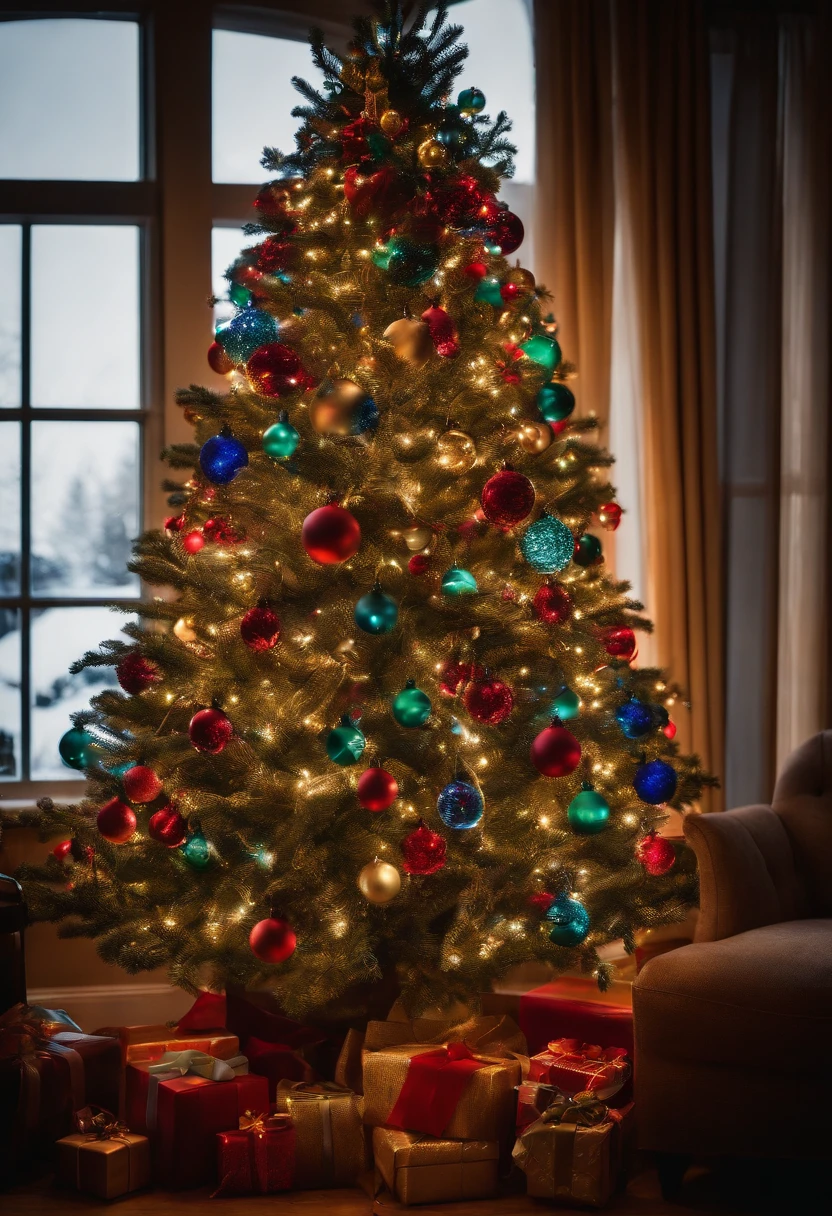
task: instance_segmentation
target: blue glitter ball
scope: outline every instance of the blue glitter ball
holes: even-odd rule
[[[582,903],[563,894],[559,894],[546,912],[546,919],[553,923],[549,936],[553,943],[566,947],[573,947],[579,945],[585,940],[590,928],[590,915]]]
[[[655,759],[639,766],[633,780],[633,785],[639,797],[643,802],[653,805],[659,805],[669,800],[675,792],[677,787],[677,774],[673,767],[660,759]]]
[[[278,336],[278,327],[275,318],[269,313],[260,309],[249,307],[240,311],[228,322],[219,326],[216,332],[216,339],[231,361],[236,364],[245,363],[256,349],[268,343],[276,341]]]
[[[362,631],[376,635],[390,633],[396,625],[398,617],[398,607],[394,599],[382,591],[381,587],[377,584],[371,590],[357,601],[354,613],[355,622]]]
[[[546,514],[528,528],[520,542],[521,553],[534,569],[542,573],[554,573],[563,569],[571,562],[574,551],[574,539],[572,533],[563,522],[553,516]]]
[[[199,459],[200,466],[207,479],[214,484],[223,485],[230,483],[248,463],[248,454],[244,445],[225,428],[220,434],[209,439],[201,448]]]
[[[380,412],[374,399],[368,395],[364,395],[359,403],[353,415],[351,425],[351,432],[357,435],[376,428],[380,418]]]
[[[654,729],[655,722],[652,707],[634,697],[616,711],[615,717],[625,737],[632,739],[640,738]]]
[[[437,803],[437,809],[440,817],[445,825],[451,828],[461,830],[473,828],[482,818],[484,807],[482,796],[475,786],[466,781],[455,779],[444,787],[439,796]]]

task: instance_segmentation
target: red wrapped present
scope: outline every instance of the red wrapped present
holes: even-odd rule
[[[607,1100],[619,1092],[629,1078],[631,1070],[626,1058],[627,1052],[622,1048],[603,1048],[574,1039],[561,1038],[549,1043],[548,1050],[530,1058],[528,1079],[555,1086],[564,1094],[571,1097],[580,1092],[588,1092],[603,1100]]]
[[[518,1135],[528,1126],[539,1118],[547,1108],[563,1095],[557,1088],[549,1084],[533,1081],[523,1081],[514,1088],[517,1095],[516,1130]]]
[[[295,1160],[295,1130],[290,1116],[283,1114],[259,1115],[247,1110],[240,1118],[238,1129],[217,1134],[217,1170],[219,1185],[212,1197],[231,1195],[266,1194],[289,1190],[293,1184]]]
[[[634,1050],[631,985],[614,981],[606,993],[600,993],[593,981],[578,976],[564,976],[525,993],[520,998],[519,1024],[527,1040],[530,1053],[541,1052],[551,1040],[564,1035],[579,1037],[584,1041],[606,1047],[617,1046],[625,1048],[631,1057]]]

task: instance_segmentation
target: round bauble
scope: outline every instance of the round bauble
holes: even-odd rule
[[[405,124],[405,120],[399,112],[393,109],[389,109],[381,113],[379,120],[379,125],[384,133],[391,138],[395,138],[402,130]]]
[[[477,593],[478,587],[475,577],[469,571],[454,565],[443,574],[441,582],[441,590],[443,595],[458,596]]]
[[[421,819],[418,825],[402,842],[401,848],[404,859],[402,868],[408,873],[414,875],[429,875],[437,872],[444,867],[446,859],[446,843],[443,837],[429,828]]]
[[[273,275],[289,270],[297,261],[298,246],[278,236],[271,236],[260,242],[256,249],[257,264],[256,271],[262,273]],[[246,281],[252,280],[255,285],[260,280],[252,272],[252,268],[246,268]]]
[[[572,532],[562,521],[549,514],[545,514],[538,520],[529,526],[520,542],[520,548],[524,557],[533,568],[542,573],[555,573],[569,565],[573,558],[575,545]]]
[[[634,631],[626,626],[610,626],[601,631],[600,638],[606,652],[613,657],[628,660],[632,658],[636,650],[636,639]]]
[[[495,215],[490,219],[487,233],[488,243],[496,247],[495,251],[505,256],[517,250],[524,240],[524,227],[520,218],[509,210],[498,209]]]
[[[379,411],[374,399],[354,381],[342,378],[327,382],[316,395],[309,408],[310,418],[313,427],[319,434],[344,436],[361,434],[377,426],[379,419]]]
[[[565,722],[579,716],[581,705],[580,699],[576,693],[565,685],[554,698],[551,708],[551,713]]]
[[[260,652],[268,650],[275,646],[280,636],[281,628],[281,623],[277,614],[267,604],[259,604],[247,611],[241,619],[240,628],[241,637],[251,651]]]
[[[524,422],[520,427],[517,433],[517,440],[521,449],[529,454],[539,454],[547,450],[553,441],[553,432],[547,423]]]
[[[581,758],[581,748],[577,739],[562,726],[555,724],[546,728],[538,734],[531,746],[531,760],[537,770],[546,777],[561,777],[569,775],[577,768]]]
[[[95,755],[95,747],[94,740],[88,732],[80,728],[73,727],[64,734],[59,741],[58,748],[61,759],[66,766],[80,771],[90,767],[94,761]]]
[[[209,365],[216,374],[222,375],[226,375],[233,370],[234,364],[220,344],[216,340],[209,346],[207,358]]]
[[[461,91],[457,98],[457,106],[462,113],[471,114],[478,114],[484,109],[486,102],[485,94],[479,89],[475,87],[471,87]]]
[[[404,689],[394,697],[392,704],[392,711],[394,719],[402,726],[408,728],[417,728],[423,726],[430,716],[432,708],[430,700],[424,692],[416,687],[414,680],[408,680]]]
[[[414,368],[421,368],[435,352],[428,325],[424,322],[407,317],[402,317],[392,322],[383,332],[383,338],[392,344],[397,356]]]
[[[527,357],[551,374],[561,362],[562,355],[560,347],[556,339],[544,333],[536,333],[520,344],[520,348]]]
[[[391,774],[381,767],[373,767],[366,770],[358,780],[357,791],[359,804],[365,809],[375,813],[379,813],[389,808],[399,795],[399,788],[395,778]]]
[[[131,803],[144,804],[151,802],[160,795],[163,789],[163,783],[157,774],[149,767],[142,765],[135,765],[126,771],[122,779],[124,794]]]
[[[633,785],[639,797],[643,802],[653,805],[658,805],[666,802],[673,796],[676,791],[678,779],[676,772],[671,765],[659,759],[655,759],[639,766],[633,780]]]
[[[345,715],[337,726],[328,733],[326,741],[326,749],[329,759],[341,766],[348,766],[358,762],[363,754],[366,744],[366,739],[362,731]]]
[[[644,703],[633,697],[617,709],[615,714],[616,720],[626,738],[633,739],[640,738],[654,730],[655,722],[651,706]]]
[[[453,429],[444,433],[437,439],[436,448],[436,458],[440,468],[451,473],[461,473],[466,472],[473,467],[477,458],[477,452],[475,444],[471,436],[460,430]]]
[[[223,546],[241,543],[245,538],[245,534],[229,523],[227,519],[217,516],[206,520],[203,526],[203,533],[207,541]]]
[[[256,349],[246,361],[246,375],[253,390],[261,395],[273,398],[280,398],[306,388],[310,382],[310,377],[303,367],[296,351],[280,342],[272,342]]]
[[[312,511],[305,519],[302,528],[302,544],[309,557],[320,565],[336,564],[348,559],[357,553],[361,543],[361,530],[357,520],[348,510],[335,504],[331,504]]]
[[[504,528],[512,527],[527,517],[533,508],[535,500],[535,490],[530,480],[522,474],[510,469],[503,469],[490,478],[484,485],[481,495],[481,502],[484,515],[491,523]]]
[[[602,504],[597,513],[597,517],[599,522],[606,530],[613,531],[617,530],[621,520],[622,512],[622,508],[615,502]]]
[[[216,339],[234,365],[245,363],[258,348],[277,340],[278,332],[277,322],[270,313],[250,306],[239,312],[230,321],[218,327],[216,334]]]
[[[205,538],[201,531],[195,530],[188,533],[183,537],[182,542],[183,547],[189,555],[194,555],[202,550],[205,545]]]
[[[429,527],[416,525],[403,530],[401,534],[407,548],[413,552],[417,552],[427,547],[433,537],[433,531]]]
[[[427,554],[417,553],[410,558],[408,564],[408,569],[411,574],[415,576],[421,576],[427,573],[431,563],[431,559]]]
[[[198,870],[203,870],[211,864],[212,856],[211,847],[202,832],[197,829],[192,833],[181,847],[181,854],[191,868]]]
[[[295,931],[288,921],[272,916],[257,923],[252,929],[249,935],[249,946],[256,957],[267,964],[276,965],[286,961],[295,951],[297,941]]]
[[[575,407],[575,398],[573,393],[563,382],[555,381],[543,385],[537,394],[536,403],[541,416],[545,421],[552,423],[564,421],[571,415]]]
[[[576,564],[584,568],[597,564],[602,558],[602,546],[600,540],[592,534],[583,532],[574,543],[574,550],[573,559]]]
[[[136,652],[132,652],[123,656],[117,665],[116,673],[119,684],[126,693],[136,696],[161,680],[161,676],[155,663]]]
[[[188,830],[186,821],[174,806],[169,804],[156,811],[150,818],[148,822],[148,832],[151,838],[169,848],[180,847],[186,839]]]
[[[395,627],[398,619],[398,606],[395,600],[383,591],[380,584],[376,584],[371,591],[362,596],[356,604],[354,612],[355,623],[361,630],[370,634],[378,635],[390,633]]]
[[[439,678],[441,691],[449,696],[456,696],[463,686],[471,680],[482,680],[484,676],[484,669],[479,665],[450,658],[441,666]]]
[[[677,731],[677,726],[670,718],[667,723],[661,728],[662,733],[670,740],[675,738]]]
[[[594,835],[604,830],[608,825],[610,810],[609,804],[603,796],[591,789],[585,789],[575,796],[569,804],[567,815],[569,824],[573,831],[580,835]]]
[[[439,143],[450,152],[458,154],[464,152],[471,138],[471,127],[458,114],[452,113],[441,123],[437,131],[436,138]]]
[[[186,524],[185,515],[173,516],[165,517],[163,525],[164,530],[173,534],[182,531]]]
[[[675,850],[671,842],[653,832],[652,831],[636,844],[635,852],[638,859],[647,873],[653,876],[661,876],[668,872],[674,866],[676,858]]]
[[[189,724],[188,731],[190,742],[197,751],[210,754],[220,754],[232,738],[234,731],[232,723],[223,711],[214,707],[203,709],[194,714]]]
[[[580,901],[569,898],[564,893],[555,898],[546,913],[546,920],[553,924],[549,934],[551,942],[564,947],[574,947],[580,945],[585,939],[590,929],[590,919],[588,911]]]
[[[437,812],[445,825],[456,830],[467,830],[476,826],[482,818],[484,811],[484,804],[482,796],[478,789],[471,783],[457,778],[446,785],[440,793],[437,803]]]
[[[432,138],[428,138],[420,143],[417,150],[417,155],[420,165],[424,168],[430,170],[445,167],[450,160],[448,151],[443,144]]]
[[[401,877],[398,870],[388,863],[377,858],[363,867],[358,876],[357,883],[361,892],[370,903],[381,905],[388,903],[398,894],[401,888]]]
[[[70,854],[72,847],[72,840],[70,839],[58,843],[51,851],[54,856],[60,861],[64,861]]]
[[[554,625],[563,623],[570,619],[572,612],[572,601],[565,589],[557,583],[544,583],[537,591],[532,602],[532,610],[535,616],[544,623]]]
[[[114,844],[124,843],[132,837],[136,829],[137,821],[135,813],[132,808],[115,796],[99,810],[97,817],[97,828],[103,838]]]
[[[467,685],[463,697],[463,702],[467,711],[476,721],[489,725],[498,725],[508,718],[513,708],[513,694],[509,686],[497,679],[487,676],[480,680],[473,680]]]
[[[284,460],[290,458],[298,447],[300,436],[297,430],[290,424],[285,416],[281,415],[277,422],[272,425],[264,432],[262,440],[263,451],[271,458],[275,460]]]
[[[398,286],[415,287],[425,282],[433,276],[439,266],[439,252],[436,246],[429,244],[421,244],[404,237],[392,239],[389,246],[391,250],[386,269],[390,282]]]
[[[220,434],[207,440],[200,450],[199,461],[203,473],[210,482],[217,485],[229,484],[248,463],[248,454],[244,445],[231,432],[229,428],[224,427]]]

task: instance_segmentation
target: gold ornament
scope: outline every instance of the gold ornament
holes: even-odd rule
[[[517,267],[511,273],[511,279],[524,289],[530,292],[534,291],[536,286],[536,281],[532,272],[525,268],[521,267]]]
[[[459,473],[466,472],[472,468],[477,458],[477,451],[473,439],[467,434],[460,430],[454,429],[446,432],[438,438],[436,446],[438,462],[441,468],[449,472]]]
[[[380,905],[389,902],[399,893],[401,886],[401,877],[398,870],[388,863],[375,858],[373,862],[369,863],[363,867],[358,876],[358,886],[362,893],[369,902]]]
[[[192,626],[192,622],[186,618],[182,617],[177,620],[173,627],[173,633],[179,641],[185,644],[190,644],[197,641],[197,635]]]
[[[402,533],[403,538],[408,549],[415,552],[424,549],[430,542],[433,535],[432,531],[429,527],[416,525],[406,529]]]
[[[391,343],[397,356],[415,368],[422,367],[435,351],[428,325],[424,322],[403,317],[389,324],[383,334],[383,338]]]
[[[417,153],[418,159],[422,167],[429,169],[444,167],[448,161],[448,150],[436,140],[430,138],[425,140],[418,146]]]
[[[348,379],[336,379],[318,393],[309,406],[311,424],[317,433],[324,435],[348,435],[352,433],[352,427],[355,415],[361,403],[367,395],[363,389],[353,381]]]
[[[400,133],[404,125],[404,120],[399,112],[390,108],[382,113],[379,120],[379,124],[383,132],[390,137],[394,137]]]
[[[549,425],[545,423],[525,422],[520,427],[517,434],[517,438],[520,446],[525,452],[532,454],[538,454],[546,450],[552,442],[553,434]]]

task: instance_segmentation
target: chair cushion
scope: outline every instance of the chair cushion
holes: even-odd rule
[[[653,1055],[734,1066],[743,1061],[776,1072],[807,1068],[807,1053],[829,1056],[824,1046],[832,1027],[832,919],[808,919],[768,925],[717,941],[696,943],[654,958],[644,967],[634,984],[634,1015],[637,1042]]]
[[[792,843],[798,880],[806,895],[809,915],[820,917],[832,917],[832,731],[824,731],[810,738],[789,757],[776,784],[772,805],[783,823]]]

